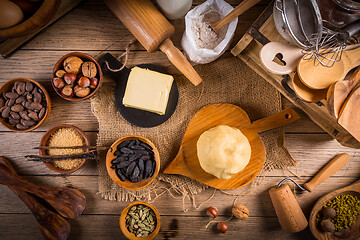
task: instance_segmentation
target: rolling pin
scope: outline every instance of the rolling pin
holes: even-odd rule
[[[159,49],[164,52],[173,65],[189,79],[196,87],[202,80],[201,78],[178,48],[176,48],[170,39],[170,36],[175,32],[175,28],[171,24],[149,0],[104,0],[105,3],[110,9],[121,21],[145,48],[149,52],[153,52]]]
[[[291,233],[300,231],[304,230],[308,226],[308,222],[295,197],[289,186],[290,185],[283,184],[286,180],[290,180],[294,182],[301,190],[310,192],[318,185],[324,181],[347,164],[350,159],[350,155],[343,153],[338,155],[330,161],[308,182],[304,184],[304,188],[299,185],[293,180],[291,178],[287,178],[281,181],[278,185],[273,187],[269,189],[269,194],[277,216],[283,231]]]

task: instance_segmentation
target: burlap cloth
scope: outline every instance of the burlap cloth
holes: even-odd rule
[[[233,57],[224,57],[212,63],[194,67],[204,81],[197,87],[193,86],[184,76],[174,76],[179,90],[179,99],[177,108],[169,120],[159,126],[151,128],[141,128],[130,124],[118,112],[114,102],[114,88],[110,86],[103,86],[100,92],[91,100],[92,112],[97,117],[99,124],[99,130],[97,141],[97,146],[110,146],[115,140],[126,135],[139,135],[149,138],[158,148],[161,160],[161,169],[165,168],[174,158],[178,151],[181,141],[191,117],[203,106],[215,103],[231,103],[239,106],[245,110],[252,121],[274,114],[282,110],[280,94],[269,84],[246,65],[240,59]],[[128,201],[138,200],[149,201],[153,190],[157,188],[158,180],[170,183],[171,187],[178,192],[192,196],[207,188],[205,185],[184,176],[176,175],[159,174],[158,179],[143,190],[129,191],[120,187],[109,178],[105,164],[105,154],[103,154],[98,162],[99,178],[99,191],[103,198],[111,200]],[[284,168],[295,165],[295,161],[283,145],[284,139],[283,127],[260,134],[266,148],[266,161],[263,170],[267,171],[278,168]]]

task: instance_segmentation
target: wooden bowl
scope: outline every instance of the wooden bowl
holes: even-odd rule
[[[156,208],[150,204],[145,202],[135,202],[129,205],[122,211],[119,222],[120,228],[125,237],[129,239],[136,240],[150,240],[156,237],[160,229],[161,225],[160,215]],[[130,208],[134,206],[135,205],[144,205],[148,207],[154,211],[156,218],[156,226],[153,232],[146,237],[144,238],[140,237],[136,237],[133,233],[129,232],[126,226],[126,217],[128,212]]]
[[[160,169],[160,156],[158,151],[154,144],[149,140],[146,138],[139,136],[134,135],[130,135],[121,138],[114,142],[109,149],[106,156],[106,165],[107,171],[111,179],[117,184],[121,187],[130,190],[138,190],[144,188],[154,181],[158,174]],[[137,183],[133,183],[127,179],[124,182],[119,179],[115,172],[115,171],[116,170],[111,168],[111,161],[117,157],[113,154],[116,150],[118,145],[122,142],[126,140],[137,140],[137,139],[142,141],[142,142],[146,143],[152,147],[154,154],[154,160],[156,161],[156,165],[153,176],[150,178],[146,179],[142,179],[138,182]]]
[[[43,27],[50,22],[50,21],[54,16],[60,6],[61,0],[44,0],[39,8],[31,17],[24,21],[14,26],[4,29],[0,29],[0,38],[9,38],[22,36],[27,35],[39,30]]]
[[[0,122],[7,128],[13,131],[18,132],[28,132],[33,130],[39,127],[48,117],[50,113],[51,107],[51,101],[50,96],[46,90],[41,84],[34,80],[26,78],[16,78],[8,81],[0,87],[0,94],[1,94],[10,90],[14,84],[14,83],[19,81],[22,82],[30,82],[34,84],[42,90],[45,96],[46,104],[47,104],[47,108],[43,118],[35,125],[29,128],[24,130],[20,130],[8,123],[0,115]]]
[[[48,146],[47,145],[48,140],[52,133],[56,131],[61,128],[72,128],[76,130],[83,138],[85,142],[85,146],[90,146],[90,142],[88,138],[84,132],[82,130],[75,126],[66,124],[62,124],[54,127],[47,131],[40,141],[40,147],[44,146]],[[61,169],[56,167],[50,162],[44,162],[45,166],[54,171],[63,174],[69,174],[74,172],[78,170],[86,161],[86,159],[84,159],[78,166],[72,169],[68,170]],[[39,153],[40,155],[45,156],[43,155],[48,155],[46,150],[40,148]]]
[[[96,88],[91,90],[90,94],[82,98],[76,97],[77,96],[71,97],[66,97],[61,94],[61,89],[56,88],[54,85],[52,80],[51,79],[51,83],[54,89],[59,96],[69,101],[81,101],[90,98],[96,94],[100,88],[102,84],[103,80],[103,74],[100,66],[96,60],[91,56],[87,54],[79,52],[74,52],[65,55],[59,59],[57,63],[55,65],[53,70],[52,79],[55,77],[55,74],[57,70],[63,69],[63,63],[66,58],[70,56],[75,56],[80,58],[84,61],[90,61],[95,63],[97,67],[98,72],[96,76],[98,79],[98,83]]]

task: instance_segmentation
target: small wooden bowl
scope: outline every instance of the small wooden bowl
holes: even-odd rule
[[[154,144],[149,140],[146,138],[139,136],[134,135],[130,135],[121,138],[114,142],[109,149],[106,156],[106,165],[107,171],[111,179],[117,184],[121,187],[130,190],[138,190],[144,188],[154,181],[158,174],[160,169],[160,156],[158,151]],[[124,182],[119,179],[115,172],[115,171],[116,170],[111,168],[111,161],[117,157],[113,154],[116,150],[118,145],[122,142],[126,140],[137,140],[137,139],[142,141],[142,142],[146,143],[152,147],[154,154],[154,160],[156,161],[156,165],[153,176],[150,178],[146,179],[142,179],[138,182],[137,183],[133,183],[127,179]]]
[[[75,126],[66,124],[62,124],[54,127],[47,131],[40,141],[40,147],[46,146],[50,136],[56,131],[61,128],[72,128],[76,130],[83,138],[85,142],[85,146],[90,146],[90,142],[88,138],[84,132],[82,130]],[[61,169],[56,167],[50,162],[44,162],[45,166],[54,171],[63,174],[69,174],[74,172],[78,170],[86,161],[86,159],[84,159],[78,166],[72,169],[68,170]],[[40,155],[45,156],[43,155],[48,155],[45,149],[40,149],[39,152]]]
[[[61,0],[44,0],[39,8],[31,17],[24,21],[14,26],[4,29],[0,29],[0,38],[9,38],[22,36],[30,34],[40,29],[50,22],[50,21],[54,16],[60,6]]]
[[[39,127],[48,117],[50,113],[51,107],[51,101],[50,96],[46,90],[41,84],[34,80],[26,78],[16,78],[8,81],[0,87],[0,95],[1,93],[10,91],[15,82],[30,82],[34,84],[42,90],[45,96],[46,104],[47,104],[47,108],[43,118],[35,125],[29,128],[24,130],[20,130],[8,123],[7,123],[5,119],[0,116],[0,122],[7,128],[13,131],[18,132],[28,132],[33,130]]]
[[[132,240],[150,240],[155,238],[158,233],[160,229],[161,225],[160,215],[156,208],[150,204],[145,202],[134,202],[126,207],[122,212],[120,218],[119,222],[120,228],[125,237]],[[126,218],[127,214],[131,207],[135,206],[133,205],[144,205],[148,207],[154,211],[156,218],[156,226],[153,232],[146,237],[144,238],[140,237],[136,237],[133,233],[129,232],[126,226]]]
[[[94,62],[97,67],[98,72],[96,76],[98,79],[98,83],[96,88],[91,90],[90,94],[82,98],[76,97],[77,96],[71,97],[66,97],[61,94],[61,89],[56,88],[54,85],[52,80],[51,79],[51,83],[54,89],[59,96],[69,101],[73,101],[75,102],[84,100],[90,98],[96,94],[99,90],[102,84],[103,80],[103,74],[100,66],[96,60],[91,56],[87,54],[79,52],[74,52],[65,55],[59,59],[57,63],[55,65],[53,70],[52,79],[55,77],[55,74],[57,70],[63,69],[63,63],[66,58],[70,56],[75,56],[81,58],[82,60]]]

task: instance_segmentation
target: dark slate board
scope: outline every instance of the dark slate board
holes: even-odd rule
[[[130,70],[126,67],[122,70],[118,72],[113,72],[107,69],[105,61],[107,61],[111,69],[118,69],[123,65],[117,59],[110,54],[106,53],[99,62],[99,63],[104,74],[106,74],[112,78],[116,83],[116,87],[114,92],[115,96],[115,103],[118,110],[125,119],[132,124],[140,127],[149,128],[157,126],[163,123],[169,119],[174,112],[176,108],[178,101],[179,94],[177,85],[175,79],[173,82],[169,97],[168,103],[165,115],[161,115],[154,113],[134,108],[126,107],[122,104],[122,102],[124,95]],[[164,69],[158,66],[150,64],[141,64],[137,67],[143,68],[147,68],[151,70],[166,74],[168,74]]]

